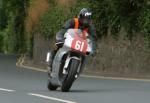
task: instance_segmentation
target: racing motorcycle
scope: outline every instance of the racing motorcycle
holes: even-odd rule
[[[61,87],[61,91],[64,92],[68,92],[70,89],[74,81],[78,78],[80,74],[83,70],[87,56],[92,54],[93,53],[92,46],[92,40],[90,36],[86,31],[78,29],[70,29],[65,33],[64,37],[65,39],[62,48],[61,48],[58,50],[52,63],[52,68],[50,69],[48,69],[48,82],[47,86],[49,90],[55,90],[59,87]],[[48,52],[47,54],[47,58],[46,62],[48,63],[50,59],[49,59],[51,55],[51,52]]]

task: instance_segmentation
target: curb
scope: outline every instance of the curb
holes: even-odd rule
[[[18,63],[17,61],[16,66],[21,68],[28,69],[36,71],[45,72],[47,72],[47,70],[42,70],[42,69],[29,66],[27,66],[23,65],[25,57],[25,55],[23,55],[18,59]]]
[[[150,79],[143,79],[129,78],[125,77],[127,78],[119,77],[112,77],[100,76],[96,76],[84,74],[82,74],[81,77],[92,78],[100,79],[111,80],[121,80],[134,81],[148,82],[150,82]],[[25,59],[25,55],[23,55],[18,59],[18,63],[17,61],[16,66],[21,68],[28,69],[41,72],[45,72],[46,74],[47,70],[42,70],[42,69],[29,66],[27,66],[23,65],[24,59]]]

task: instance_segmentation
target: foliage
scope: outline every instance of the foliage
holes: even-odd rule
[[[146,3],[144,7],[143,5],[143,9],[139,18],[139,26],[141,27],[141,31],[145,34],[145,38],[146,46],[150,48],[150,3],[149,5],[147,4]]]
[[[4,41],[3,45],[4,49],[3,51],[12,52],[21,52],[25,51],[25,43],[24,26],[24,21],[26,14],[26,10],[29,3],[29,0],[1,0],[2,4],[1,8],[0,9],[1,12],[0,17],[0,30],[2,34],[3,32],[3,43]]]
[[[3,52],[3,35],[2,34],[4,33],[0,32],[0,52]]]
[[[95,25],[97,32],[98,37],[106,36],[110,33],[111,34],[116,38],[118,38],[120,34],[119,33],[122,27],[123,28],[127,31],[126,36],[129,40],[130,40],[138,34],[138,32],[142,32],[143,33],[145,37],[145,42],[146,44],[150,49],[150,4],[149,0],[75,0],[73,5],[71,4],[67,5],[67,3],[63,6],[59,5],[56,0],[48,0],[51,5],[47,13],[43,15],[38,24],[33,30],[32,33],[35,35],[40,32],[45,38],[49,39],[55,36],[56,32],[62,27],[66,20],[76,17],[81,9],[81,8],[85,7],[89,7],[92,9],[93,13],[93,21]],[[33,6],[31,5],[32,0],[0,0],[0,52],[4,51],[7,52],[24,52],[29,48],[27,47],[32,48],[33,44],[33,34],[31,40],[31,44],[30,42],[26,44],[26,40],[24,23],[27,11],[28,5]]]
[[[65,21],[76,16],[77,17],[79,11],[84,7],[89,7],[92,9],[93,15],[93,21],[95,25],[97,32],[98,37],[100,38],[103,36],[107,36],[109,32],[113,37],[119,39],[120,32],[121,28],[124,28],[127,33],[126,33],[125,37],[131,40],[140,32],[141,32],[142,30],[145,35],[146,45],[150,45],[150,32],[149,34],[150,25],[149,20],[150,22],[149,12],[149,8],[150,8],[147,2],[147,0],[81,0],[83,1],[76,0],[75,4],[68,8],[66,7],[62,7],[59,5],[53,0],[48,0],[55,6],[49,10],[42,18],[36,30],[38,32],[39,32],[47,38],[52,38],[60,28],[61,28]]]
[[[92,8],[95,15],[94,18],[97,29],[100,37],[108,34],[108,30],[110,27],[111,31],[111,34],[114,35],[119,32],[122,27],[124,27],[128,33],[127,33],[126,37],[127,36],[131,41],[134,33],[135,35],[135,32],[139,32],[138,29],[139,31],[138,19],[143,6],[144,6],[144,0],[94,0],[96,1],[91,1],[91,8]]]
[[[85,7],[89,7],[89,3],[85,0],[81,1],[83,2],[76,2],[74,6],[73,5],[68,7],[62,7],[59,5],[55,3],[54,3],[53,7],[54,6],[53,8],[49,8],[51,9],[42,17],[40,22],[38,26],[37,26],[35,31],[40,32],[43,36],[44,34],[45,38],[53,38],[51,37],[55,36],[56,32],[58,32],[59,28],[60,30],[61,28],[65,22],[69,19],[76,17],[77,17],[78,14],[81,9],[81,8]],[[76,0],[78,1],[80,0]]]

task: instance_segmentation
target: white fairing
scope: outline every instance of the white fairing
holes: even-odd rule
[[[68,32],[65,33],[65,39],[66,37],[64,44],[65,47],[71,48],[71,44],[73,39],[71,36],[71,34],[70,36]]]
[[[65,33],[64,37],[66,38],[64,44],[65,47],[70,48],[71,48],[72,44],[72,40],[73,41],[76,34],[79,34],[76,36],[79,36],[79,38],[82,33],[83,32],[79,29],[70,29]],[[85,50],[91,54],[93,53],[93,52],[92,48],[93,44],[90,38],[87,37],[89,36],[88,33],[86,33],[86,38],[87,36],[86,40],[87,44],[87,50]]]

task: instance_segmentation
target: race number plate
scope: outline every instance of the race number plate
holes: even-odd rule
[[[87,42],[85,40],[79,39],[74,39],[72,42],[71,48],[75,50],[79,51],[83,53],[86,53],[87,47]]]

